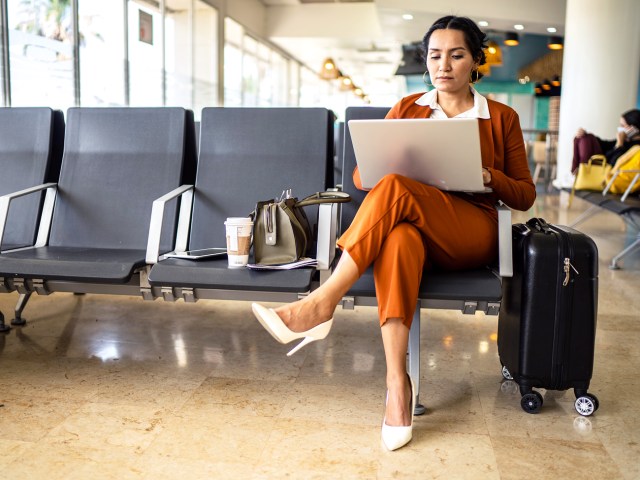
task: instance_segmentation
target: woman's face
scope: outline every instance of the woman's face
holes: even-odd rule
[[[427,54],[427,66],[431,82],[439,92],[456,93],[467,91],[470,81],[470,75],[475,63],[470,51],[465,41],[464,32],[454,29],[440,29],[434,31],[430,37]]]
[[[625,117],[620,117],[619,127],[617,131],[624,132],[626,138],[630,140],[637,136],[639,132],[638,128],[633,125],[628,124],[624,118]]]

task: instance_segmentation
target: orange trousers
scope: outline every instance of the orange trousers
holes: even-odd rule
[[[367,195],[350,226],[338,241],[338,246],[349,254],[356,264],[361,276],[373,262],[375,287],[381,327],[389,318],[400,318],[409,329],[417,303],[420,283],[425,265],[451,270],[479,267],[492,261],[497,256],[498,234],[497,220],[481,209],[461,196],[448,193],[400,175],[386,175]]]

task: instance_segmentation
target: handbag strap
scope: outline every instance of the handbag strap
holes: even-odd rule
[[[322,204],[329,203],[346,203],[351,201],[351,197],[348,193],[339,191],[327,191],[323,192],[317,192],[304,198],[296,203],[296,207],[302,207],[310,205]]]
[[[607,162],[607,157],[606,159],[605,155],[600,154],[596,154],[596,155],[591,156],[587,162],[589,166],[599,163],[604,166]]]

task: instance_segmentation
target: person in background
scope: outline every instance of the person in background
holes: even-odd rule
[[[615,140],[603,140],[591,133],[586,132],[583,128],[579,128],[574,139],[574,150],[572,166],[572,173],[575,173],[580,163],[584,163],[588,161],[591,156],[598,154],[604,154],[609,165],[615,165],[617,159],[634,145],[640,145],[640,110],[634,109],[622,114],[618,128]]]
[[[436,21],[424,35],[423,46],[427,69],[434,89],[426,93],[413,94],[400,100],[388,113],[387,118],[477,118],[480,132],[483,182],[493,192],[472,194],[444,191],[397,174],[386,175],[369,191],[350,226],[337,242],[343,253],[330,278],[302,300],[273,309],[253,303],[253,313],[269,333],[281,343],[304,339],[290,354],[309,342],[325,338],[330,331],[336,306],[366,269],[373,263],[379,319],[387,369],[385,411],[381,432],[382,441],[390,451],[408,444],[412,437],[413,413],[416,393],[406,369],[408,338],[424,269],[436,268],[451,270],[480,267],[496,260],[498,248],[498,221],[495,206],[500,200],[513,209],[526,210],[532,206],[536,195],[527,161],[523,137],[517,113],[509,107],[483,97],[471,85],[483,76],[477,68],[485,63],[486,35],[467,17],[445,16]],[[355,186],[362,187],[357,168],[353,174]]]

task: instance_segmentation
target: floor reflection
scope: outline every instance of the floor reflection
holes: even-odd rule
[[[253,318],[249,302],[201,301],[195,304],[143,301],[137,298],[62,294],[32,297],[25,311],[27,325],[0,336],[0,414],[0,478],[96,478],[96,464],[104,478],[132,479],[207,478],[259,479],[274,478],[442,478],[507,479],[534,476],[538,479],[557,478],[560,474],[578,478],[640,478],[640,426],[635,413],[640,406],[638,337],[640,301],[636,288],[640,279],[640,255],[636,253],[623,261],[623,270],[609,271],[605,265],[635,235],[615,215],[604,213],[585,222],[580,228],[595,239],[600,253],[599,306],[595,372],[590,389],[596,393],[602,406],[591,418],[576,414],[573,392],[541,391],[545,402],[539,414],[530,415],[521,410],[518,384],[502,378],[497,351],[497,317],[428,310],[422,312],[421,402],[427,406],[427,414],[415,418],[414,438],[408,447],[392,454],[378,449],[385,388],[385,365],[375,307],[336,311],[334,329],[324,342],[315,342],[288,359],[286,347],[275,342]],[[559,210],[560,196],[540,196],[532,212],[513,214],[516,223],[536,214],[552,222],[568,223],[588,206],[577,198],[570,210]],[[0,311],[12,312],[16,294],[0,294]]]

